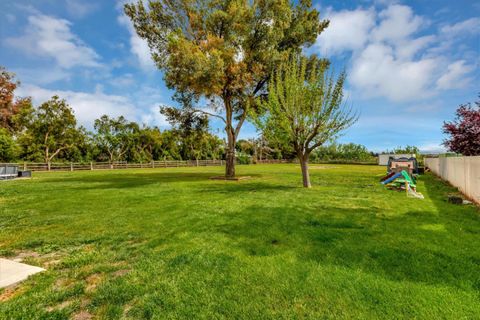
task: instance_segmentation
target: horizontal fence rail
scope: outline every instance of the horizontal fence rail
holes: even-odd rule
[[[0,163],[0,165],[14,165],[18,166],[18,170],[29,171],[69,171],[92,170],[132,169],[149,168],[164,168],[187,167],[196,167],[219,166],[225,165],[225,160],[164,160],[160,161],[156,161],[133,163],[122,161],[109,163],[111,162],[65,163],[56,163],[58,162],[44,163],[23,162],[15,163]],[[237,164],[279,164],[298,163],[298,159],[272,159],[254,160],[247,163],[243,163],[237,159]],[[329,161],[311,161],[310,164],[377,164],[374,162],[365,162],[349,160],[331,160]]]
[[[9,165],[14,165],[18,166],[19,170],[28,171],[26,170],[35,171],[74,171],[85,170],[120,169],[143,168],[164,168],[185,167],[208,166],[222,166],[226,162],[223,160],[167,160],[163,161],[154,161],[148,162],[130,163],[125,161],[119,162],[101,162],[79,163],[57,163],[53,162],[49,163],[34,163],[30,162],[14,163],[9,163]]]

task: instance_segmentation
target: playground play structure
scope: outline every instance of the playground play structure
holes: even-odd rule
[[[390,157],[388,161],[387,168],[387,175],[382,178],[380,182],[385,185],[390,189],[397,190],[403,190],[406,192],[407,196],[417,198],[423,199],[424,197],[422,194],[416,191],[416,178],[419,173],[419,170],[417,161],[415,157],[407,158],[402,157],[398,158]]]

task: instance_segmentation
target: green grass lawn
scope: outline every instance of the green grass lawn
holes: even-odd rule
[[[253,176],[251,180],[236,182],[207,179],[224,171],[221,167],[124,170],[63,173],[34,173],[34,179],[0,183],[0,257],[22,256],[27,263],[45,267],[48,271],[35,275],[17,287],[0,290],[0,319],[266,319],[480,319],[480,212],[477,207],[452,205],[445,201],[446,195],[456,191],[430,174],[421,177],[417,189],[425,195],[425,200],[407,198],[405,193],[386,190],[378,181],[386,168],[376,166],[312,165],[312,190],[302,189],[299,166],[291,165],[237,166],[237,174]]]

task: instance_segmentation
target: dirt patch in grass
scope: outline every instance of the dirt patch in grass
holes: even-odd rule
[[[66,288],[70,287],[75,284],[75,280],[74,279],[66,278],[61,278],[56,280],[53,286],[53,289],[57,291],[62,290]]]
[[[39,253],[32,251],[21,251],[23,252],[19,252],[13,257],[10,259],[16,262],[23,262],[24,260],[31,259],[37,259],[41,256]]]
[[[61,303],[54,306],[50,306],[46,308],[46,311],[51,312],[56,310],[60,310],[65,308],[73,304],[75,302],[72,300],[68,300],[61,302]]]
[[[130,271],[130,269],[122,269],[118,270],[112,273],[113,277],[118,278],[116,277],[121,277],[129,273]]]
[[[83,310],[73,315],[72,320],[89,320],[93,318],[93,315],[87,311],[85,310]]]
[[[4,288],[3,292],[0,293],[0,302],[4,302],[9,300],[22,293],[26,290],[18,285],[12,285],[12,286]]]
[[[85,279],[87,285],[85,290],[87,291],[85,292],[93,292],[101,281],[102,281],[104,276],[102,274],[96,273],[87,277],[86,280]]]

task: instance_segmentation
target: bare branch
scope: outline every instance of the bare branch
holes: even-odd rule
[[[225,118],[217,114],[213,114],[199,109],[193,109],[194,112],[196,112],[204,114],[210,116],[215,117],[221,119],[226,125],[226,121]]]

